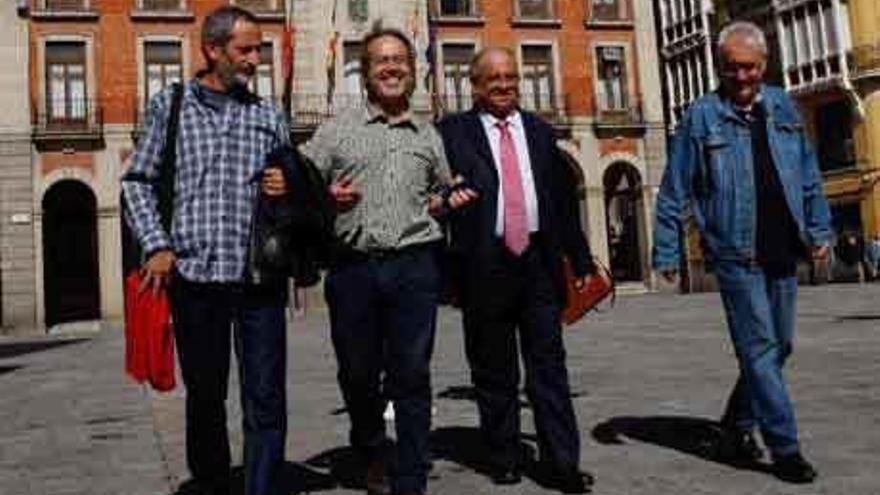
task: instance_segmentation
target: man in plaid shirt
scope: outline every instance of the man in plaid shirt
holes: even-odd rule
[[[246,87],[258,64],[261,34],[254,15],[237,7],[222,7],[205,18],[202,30],[202,51],[208,67],[194,79],[184,83],[176,148],[172,227],[167,233],[161,225],[155,190],[171,103],[171,90],[163,91],[151,101],[148,130],[133,156],[130,168],[122,179],[127,219],[148,257],[143,267],[143,289],[156,289],[170,282],[175,335],[183,378],[186,387],[187,463],[200,493],[228,494],[230,457],[225,408],[230,361],[231,329],[235,327],[235,350],[238,355],[245,440],[245,482],[247,495],[262,495],[272,492],[276,474],[283,461],[286,428],[285,367],[285,319],[286,287],[257,291],[242,284],[254,202],[259,190],[271,198],[287,194],[287,185],[280,167],[266,168],[266,154],[288,142],[286,121],[274,105],[251,94]]]

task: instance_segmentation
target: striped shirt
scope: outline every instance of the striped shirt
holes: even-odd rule
[[[330,183],[345,177],[352,178],[354,187],[363,195],[354,208],[337,216],[335,228],[337,237],[350,247],[360,251],[399,249],[442,239],[442,229],[428,211],[429,196],[441,186],[449,183],[451,176],[441,138],[431,123],[419,121],[410,114],[390,124],[379,110],[369,106],[346,111],[322,125],[303,150]]]
[[[174,212],[170,237],[161,227],[154,185],[158,175],[171,101],[171,89],[159,93],[151,102],[147,122],[147,130],[132,156],[129,171],[122,179],[127,220],[146,254],[171,247],[177,256],[176,271],[187,280],[195,282],[241,282],[243,277],[253,207],[266,157],[274,148],[289,142],[288,129],[284,117],[274,105],[251,95],[234,97],[210,90],[193,79],[185,82],[176,147],[176,174],[174,184]],[[147,180],[135,180],[139,175]]]

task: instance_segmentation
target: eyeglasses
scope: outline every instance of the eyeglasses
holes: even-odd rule
[[[738,63],[733,63],[729,62],[723,64],[720,68],[719,72],[723,76],[733,77],[738,75],[742,72],[745,72],[748,76],[757,72],[761,69],[761,64],[756,62]]]
[[[405,55],[385,55],[383,56],[373,56],[369,57],[370,63],[377,65],[405,65],[409,63],[409,58]]]

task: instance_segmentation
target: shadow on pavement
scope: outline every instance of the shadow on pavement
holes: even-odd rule
[[[481,474],[489,475],[492,467],[490,461],[493,457],[493,453],[483,441],[480,429],[473,427],[442,427],[431,432],[430,443],[433,458],[449,461]],[[536,450],[532,445],[522,442],[520,446],[520,463],[526,469],[524,474],[528,477],[532,477],[531,467],[535,464]],[[535,441],[535,437],[531,435],[521,435],[526,440]]]
[[[366,466],[364,462],[354,449],[349,447],[337,447],[311,457],[304,462],[304,468],[308,469],[314,474],[318,474],[323,477],[322,481],[325,485],[305,490],[306,492],[332,489],[338,487],[360,490],[365,489],[365,478]],[[313,470],[320,468],[320,472]],[[324,472],[330,474],[322,474]]]
[[[332,477],[317,471],[300,463],[286,462],[280,472],[277,494],[294,494],[318,492],[333,489],[337,486]],[[244,495],[244,472],[241,466],[232,468],[229,495]],[[200,489],[194,480],[190,479],[181,484],[171,495],[201,495],[205,492]]]
[[[439,399],[457,401],[466,401],[476,403],[476,392],[474,387],[469,385],[465,386],[457,385],[459,386],[449,386],[435,396]],[[520,392],[520,407],[525,408],[532,408],[527,398],[524,390]],[[584,396],[583,392],[572,391],[570,397],[575,400]]]
[[[23,367],[24,366],[18,365],[11,365],[7,366],[0,366],[0,375],[2,375],[13,372]]]
[[[721,464],[740,469],[769,473],[770,465],[753,462],[735,462],[720,458],[716,454],[716,446],[721,433],[721,427],[717,421],[701,418],[678,416],[657,416],[641,417],[622,416],[612,418],[597,425],[592,431],[592,437],[602,445],[624,445],[623,437],[638,441],[676,450],[682,453],[697,457],[704,460]]]
[[[0,343],[0,359],[10,358],[32,353],[40,352],[56,348],[81,343],[90,339],[72,339],[43,341]]]
[[[837,323],[842,323],[850,321],[880,321],[880,314],[858,314],[854,315],[850,315],[840,316],[836,318]]]

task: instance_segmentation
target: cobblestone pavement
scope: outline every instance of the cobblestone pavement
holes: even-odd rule
[[[880,285],[836,285],[801,289],[796,348],[787,374],[798,411],[804,449],[822,473],[818,482],[808,486],[786,485],[758,469],[737,468],[708,460],[706,445],[736,372],[717,294],[632,296],[618,299],[616,307],[590,316],[566,334],[571,381],[582,432],[583,466],[598,478],[593,493],[610,495],[781,494],[877,495],[880,488]],[[0,339],[0,494],[170,494],[187,478],[183,444],[183,389],[159,396],[132,384],[121,374],[123,343],[118,326],[106,325],[102,333],[86,338],[61,337],[34,341]],[[346,447],[348,422],[335,381],[335,365],[324,312],[318,311],[292,322],[289,329],[289,429],[286,474],[288,493],[361,494],[352,455]],[[470,398],[458,313],[442,312],[433,364],[435,405],[433,444],[435,456],[428,490],[435,494],[550,494],[529,479],[514,487],[495,487],[476,470],[479,448],[475,407]],[[240,416],[234,375],[229,402],[234,455],[240,459]],[[530,410],[523,409],[526,444],[534,450]]]

